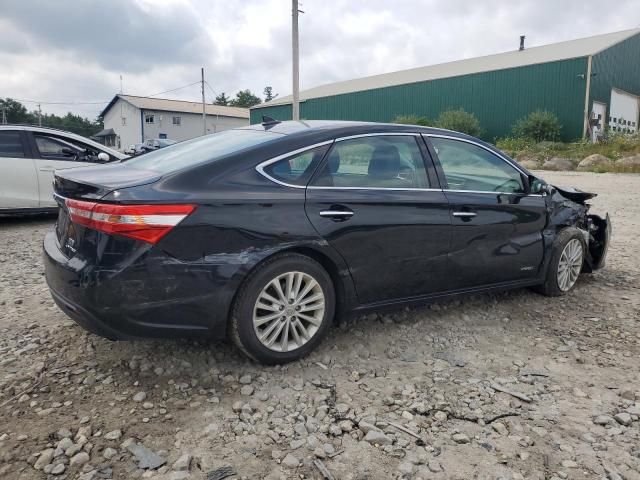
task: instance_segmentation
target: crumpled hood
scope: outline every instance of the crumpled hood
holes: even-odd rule
[[[552,185],[562,196],[574,202],[582,204],[586,201],[597,196],[596,193],[587,192],[577,189],[573,187],[559,187],[555,185]]]

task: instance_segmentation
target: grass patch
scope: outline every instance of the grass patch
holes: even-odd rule
[[[640,155],[640,132],[632,135],[609,134],[604,141],[595,144],[585,141],[566,143],[545,141],[536,143],[533,139],[511,137],[499,139],[495,143],[498,148],[519,161],[529,160],[538,163],[540,169],[545,161],[554,157],[568,158],[576,166],[582,160],[591,155],[597,154],[605,156],[611,160],[611,164],[593,166],[587,171],[604,172],[611,172],[640,173],[640,165],[631,163],[627,161],[619,162],[624,158]]]

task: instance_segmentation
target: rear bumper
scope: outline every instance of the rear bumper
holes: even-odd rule
[[[180,262],[161,251],[148,250],[122,264],[105,267],[88,262],[79,256],[68,258],[61,251],[55,232],[49,232],[44,239],[44,259],[46,280],[54,300],[61,309],[78,324],[90,332],[111,339],[162,338],[179,337],[221,338],[225,336],[228,312],[235,290],[233,269],[212,264],[191,264]]]

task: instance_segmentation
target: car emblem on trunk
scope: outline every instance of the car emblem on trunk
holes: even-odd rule
[[[76,253],[78,251],[75,247],[76,240],[75,237],[75,233],[76,235],[75,229],[73,225],[73,223],[70,223],[67,229],[67,237],[64,244],[65,248],[72,252],[72,253]]]

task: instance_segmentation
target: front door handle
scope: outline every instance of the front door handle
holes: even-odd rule
[[[456,217],[471,218],[477,216],[477,213],[473,212],[461,211],[457,212],[453,212],[452,216]]]
[[[39,170],[45,172],[54,171],[55,169],[55,167],[46,165],[48,166],[39,167]]]
[[[328,210],[324,210],[319,212],[319,216],[326,218],[330,218],[335,221],[343,221],[348,219],[355,214],[350,210],[344,210],[330,209]]]

